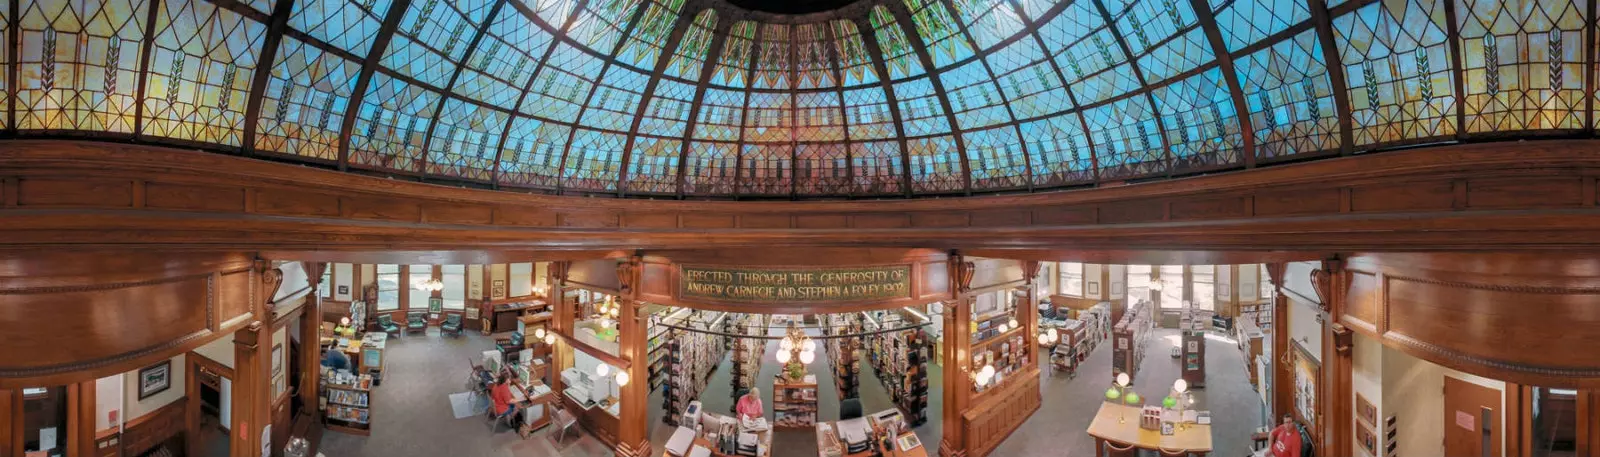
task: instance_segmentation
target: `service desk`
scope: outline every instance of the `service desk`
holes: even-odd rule
[[[684,457],[692,453],[693,445],[709,450],[712,457],[745,457],[750,454],[738,453],[724,453],[712,440],[714,433],[749,433],[754,435],[756,440],[755,457],[769,457],[773,454],[772,449],[773,432],[769,425],[758,431],[747,431],[743,423],[731,417],[703,411],[701,418],[699,431],[687,426],[680,426],[668,442],[662,454],[663,457]],[[685,446],[682,454],[676,452],[675,446]]]
[[[525,413],[523,434],[539,429],[551,423],[551,413],[550,408],[557,399],[556,394],[550,387],[541,383],[535,383],[525,386],[521,380],[513,382],[513,401],[519,404],[529,412]]]
[[[1142,406],[1133,406],[1108,402],[1104,402],[1088,428],[1087,433],[1096,439],[1096,457],[1104,456],[1104,443],[1108,441],[1122,446],[1131,445],[1139,449],[1158,451],[1178,451],[1202,457],[1212,451],[1211,425],[1184,424],[1171,435],[1164,435],[1158,430],[1140,428]]]
[[[608,406],[601,406],[595,403],[580,401],[568,392],[563,392],[559,395],[566,410],[574,416],[582,427],[609,447],[614,449],[618,443],[616,435],[620,427],[619,414],[619,404],[614,401]]]
[[[886,427],[873,419],[885,413],[881,412],[865,417],[865,429],[858,431],[869,435],[871,443],[865,451],[850,453],[847,445],[841,441],[840,437],[853,432],[845,430],[853,425],[860,428],[862,423],[853,421],[819,422],[815,426],[818,453],[818,457],[928,457],[927,447],[921,443],[915,432],[905,428],[894,437],[895,444],[892,449],[885,447],[879,438]],[[903,442],[914,442],[917,446],[906,449]]]

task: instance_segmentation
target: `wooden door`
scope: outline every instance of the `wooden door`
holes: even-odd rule
[[[1447,376],[1444,380],[1444,455],[1464,457],[1502,457],[1501,391]]]

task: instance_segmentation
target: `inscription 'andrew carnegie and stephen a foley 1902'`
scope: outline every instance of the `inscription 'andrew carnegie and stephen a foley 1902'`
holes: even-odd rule
[[[800,301],[855,301],[909,297],[910,291],[910,267],[906,265],[856,268],[805,270],[776,270],[682,267],[681,297],[744,301],[773,302]]]

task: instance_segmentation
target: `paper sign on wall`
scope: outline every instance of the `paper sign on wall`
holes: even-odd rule
[[[39,429],[39,449],[42,451],[54,450],[57,443],[57,428],[53,427]]]
[[[1455,411],[1455,422],[1458,426],[1468,430],[1475,430],[1475,417],[1468,413],[1460,411]]]

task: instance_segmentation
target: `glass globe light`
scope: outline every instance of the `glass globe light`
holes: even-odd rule
[[[618,386],[626,386],[630,380],[630,377],[628,373],[624,371],[619,371],[616,375],[615,379]]]
[[[812,363],[815,359],[815,353],[811,351],[802,351],[799,356],[800,361],[804,364],[808,364]]]
[[[1016,318],[1015,317],[1011,317],[1008,322],[1009,327],[1014,328],[1018,328],[1019,324]]]
[[[546,334],[544,338],[545,343],[549,345],[553,345],[556,340],[556,335],[552,332]]]
[[[1000,333],[1004,333],[1008,331],[1009,329],[1007,324],[1005,323],[1001,323],[997,328]]]
[[[809,352],[814,351],[816,347],[816,343],[808,338],[804,341],[803,350]]]
[[[1049,339],[1048,335],[1044,334],[1040,334],[1038,337],[1039,344],[1042,345],[1048,345],[1049,343]]]
[[[609,365],[605,364],[600,364],[596,369],[597,374],[602,377],[606,376],[609,373],[610,369]]]
[[[1118,374],[1116,378],[1116,383],[1122,387],[1126,387],[1130,384],[1131,380],[1129,376],[1126,372]]]
[[[1116,387],[1111,387],[1105,392],[1105,396],[1107,400],[1114,401],[1120,397],[1121,394]]]
[[[1180,378],[1174,381],[1173,389],[1179,393],[1183,393],[1187,391],[1188,385],[1185,379]]]
[[[789,350],[781,350],[776,353],[776,357],[777,361],[781,364],[786,364],[790,361],[792,356]]]
[[[1060,337],[1057,328],[1051,328],[1047,330],[1047,334],[1049,338],[1052,342],[1058,341]]]
[[[783,338],[779,344],[780,352],[785,351],[789,351],[793,349],[793,341],[788,338]]]
[[[546,335],[546,330],[543,328],[539,328],[534,331],[534,338],[537,340],[541,340],[545,339]]]

